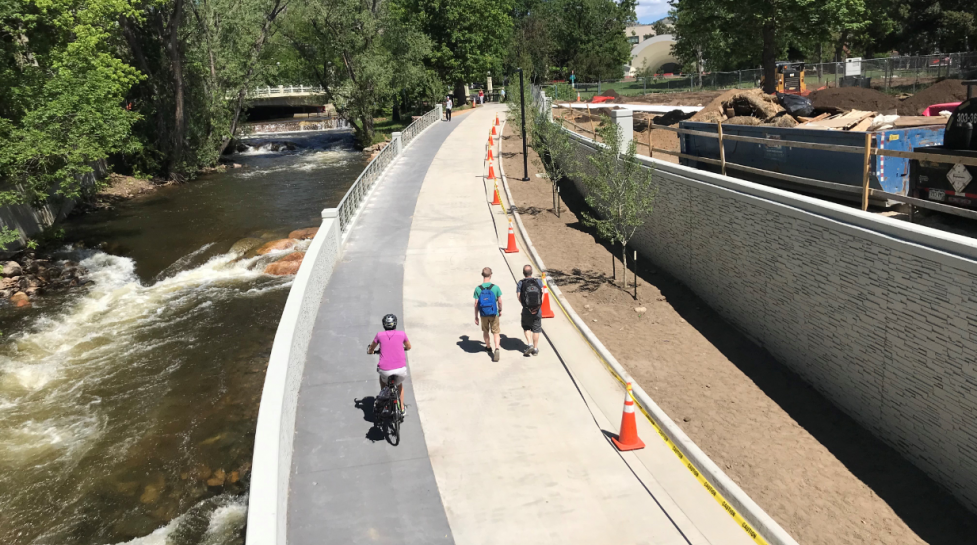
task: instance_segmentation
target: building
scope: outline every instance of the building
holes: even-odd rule
[[[635,25],[626,27],[625,32],[629,42],[633,47],[639,44],[646,39],[645,36],[652,37],[656,34],[652,24],[646,24],[644,25]]]

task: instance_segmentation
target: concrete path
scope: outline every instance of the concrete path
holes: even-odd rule
[[[411,366],[418,413],[425,434],[433,472],[457,544],[572,543],[675,543],[751,543],[748,538],[655,435],[643,417],[638,422],[648,449],[623,456],[609,443],[604,431],[617,432],[624,393],[564,317],[544,321],[546,335],[560,350],[545,346],[538,357],[525,358],[513,273],[529,262],[526,252],[505,256],[500,252],[508,226],[498,207],[488,207],[491,191],[484,183],[484,142],[496,113],[504,113],[504,107],[487,106],[467,116],[433,159],[418,197],[404,269],[404,307],[406,328],[414,344]],[[481,333],[473,321],[473,292],[485,265],[496,271],[492,281],[503,289],[502,361],[494,364],[481,344]]]
[[[347,240],[344,257],[330,280],[318,316],[299,397],[288,519],[288,539],[291,544],[421,543],[496,544],[746,544],[752,542],[665,446],[639,413],[638,428],[648,448],[622,455],[609,442],[606,432],[617,432],[624,393],[564,316],[544,321],[545,340],[538,357],[524,358],[514,273],[530,260],[525,252],[505,255],[500,252],[508,226],[499,208],[487,205],[491,189],[485,185],[484,144],[491,122],[505,107],[489,105],[428,129],[406,151],[379,184]],[[398,448],[370,435],[369,408],[378,388],[374,358],[364,351],[387,312],[397,313],[413,344],[405,396],[409,409]],[[503,291],[502,361],[494,364],[482,345],[480,329],[473,323],[473,290],[485,265],[496,271],[493,280]]]
[[[402,428],[401,445],[393,448],[382,436],[370,435],[373,397],[379,390],[376,370],[377,356],[366,355],[366,348],[381,327],[380,319],[389,312],[403,318],[403,264],[417,194],[436,152],[460,122],[437,123],[419,136],[379,182],[349,236],[343,257],[330,279],[316,321],[299,395],[286,535],[290,545],[384,543],[428,545],[454,543],[429,460],[423,432],[415,416],[410,414]],[[405,399],[409,411],[415,403],[410,381],[405,386]]]

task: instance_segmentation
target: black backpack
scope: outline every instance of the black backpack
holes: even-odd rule
[[[541,307],[542,303],[542,289],[539,282],[533,278],[528,278],[523,281],[523,285],[521,291],[521,301],[523,306],[532,309],[537,309]]]

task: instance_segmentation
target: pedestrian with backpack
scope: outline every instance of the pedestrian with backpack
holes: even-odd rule
[[[492,357],[494,362],[498,362],[500,357],[500,325],[499,321],[502,310],[501,296],[502,294],[500,288],[492,283],[492,271],[488,266],[482,269],[483,282],[475,288],[474,297],[475,325],[481,324],[485,345]],[[494,345],[491,343],[494,338]]]
[[[532,266],[527,264],[523,269],[524,278],[517,283],[517,297],[522,305],[521,323],[526,341],[527,348],[524,352],[525,357],[538,355],[538,345],[541,328],[542,280],[532,277],[533,270]],[[532,335],[532,343],[530,346],[530,331]]]

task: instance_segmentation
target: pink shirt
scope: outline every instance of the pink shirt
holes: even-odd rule
[[[402,368],[406,366],[406,358],[404,344],[408,339],[405,332],[400,330],[385,330],[377,333],[373,342],[378,343],[380,352],[379,369],[386,371]]]

